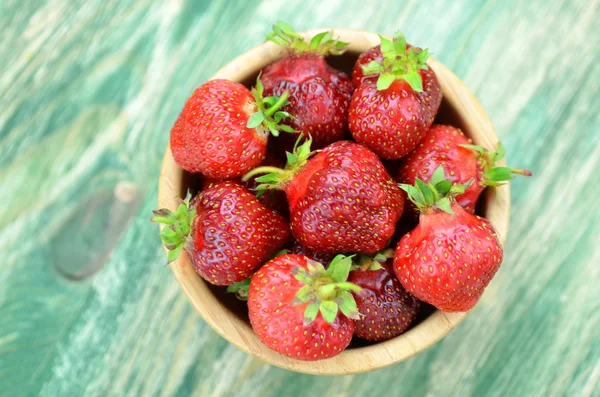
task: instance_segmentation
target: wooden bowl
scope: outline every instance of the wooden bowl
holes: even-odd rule
[[[194,270],[187,255],[181,255],[171,266],[171,270],[186,296],[198,312],[212,328],[227,340],[242,350],[273,365],[298,372],[327,375],[361,373],[385,367],[418,354],[445,336],[464,319],[467,313],[448,313],[434,311],[402,335],[384,342],[361,347],[349,348],[333,358],[312,362],[296,360],[282,355],[263,345],[250,326],[244,303],[238,301],[229,294],[224,293],[224,288],[214,287],[203,280]],[[443,102],[436,122],[451,124],[461,128],[476,144],[492,149],[498,141],[492,126],[483,109],[466,86],[448,69],[437,60],[430,58],[428,64],[436,73],[443,91]],[[223,78],[251,85],[261,69],[284,55],[284,51],[278,46],[267,41],[236,58],[217,72],[212,78]],[[167,208],[174,211],[178,205],[178,199],[185,196],[187,190],[197,191],[193,176],[186,173],[175,163],[170,148],[166,148],[159,183],[158,202],[159,208]],[[504,244],[508,229],[510,206],[509,186],[505,185],[494,192],[488,190],[481,200],[477,211],[491,221]],[[327,60],[334,66],[349,73],[358,55],[380,42],[376,33],[345,29],[334,29],[334,35],[350,45],[347,53],[341,57],[331,57]],[[304,32],[307,38],[326,29]]]

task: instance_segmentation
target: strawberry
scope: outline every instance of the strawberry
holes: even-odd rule
[[[494,164],[504,157],[504,150],[500,142],[495,151],[487,151],[480,146],[471,145],[470,140],[457,128],[445,125],[433,125],[416,149],[401,160],[396,177],[397,181],[406,184],[414,184],[417,177],[426,182],[430,180],[433,172],[441,165],[448,174],[447,178],[454,184],[463,184],[470,180],[474,181],[463,194],[456,196],[457,203],[470,213],[474,212],[478,198],[483,190],[488,186],[500,186],[503,182],[513,179],[515,175],[531,176],[531,172],[525,170],[498,166]]]
[[[178,165],[188,172],[195,173],[199,172],[210,178],[219,180],[239,177],[260,164],[264,160],[267,147],[268,134],[279,135],[279,130],[289,132],[294,131],[288,126],[278,124],[282,119],[292,117],[286,112],[279,109],[287,103],[288,93],[283,92],[280,97],[269,96],[263,98],[263,86],[258,79],[256,88],[251,91],[239,83],[220,79],[208,81],[196,89],[187,101],[171,131],[170,143],[173,156]]]
[[[311,158],[310,139],[288,154],[288,163],[285,169],[270,167],[258,167],[243,177],[247,179],[259,173],[269,173],[256,179],[261,183],[257,189],[280,189],[285,191],[288,200],[292,233],[295,239],[303,246],[311,251],[327,253],[350,252],[375,253],[383,248],[394,233],[395,225],[402,213],[404,202],[404,194],[390,177],[377,156],[362,145],[347,141],[339,141],[328,146]]]
[[[349,291],[360,291],[360,288],[346,281],[351,267],[351,257],[337,256],[327,270],[320,264],[303,255],[287,254],[271,260],[258,270],[251,279],[248,297],[248,308],[251,325],[262,342],[270,348],[289,357],[302,360],[315,360],[329,358],[342,352],[350,343],[354,329],[354,320],[359,316],[354,298]]]
[[[351,270],[348,281],[362,288],[360,293],[352,292],[356,301],[358,310],[361,314],[360,319],[356,320],[354,334],[361,338],[372,341],[383,341],[402,334],[415,319],[420,309],[420,301],[405,291],[393,272],[392,266],[393,250],[379,254],[373,257],[362,255],[356,270]]]
[[[406,155],[416,147],[432,124],[441,102],[442,96],[440,85],[434,73],[426,64],[430,52],[416,47],[407,46],[403,35],[397,31],[392,42],[381,36],[381,61],[376,58],[366,65],[361,65],[365,77],[357,74],[355,81],[363,80],[352,96],[349,112],[349,129],[354,139],[369,148],[382,158],[390,160],[398,159]],[[371,58],[375,50],[365,56],[363,61]]]
[[[165,209],[154,211],[153,221],[167,225],[161,232],[161,238],[169,251],[168,258],[169,262],[176,259],[182,249],[186,251],[196,271],[207,281],[216,285],[229,285],[240,281],[248,277],[273,254],[286,243],[289,237],[289,229],[286,220],[274,211],[263,206],[253,194],[237,182],[229,181],[212,183],[190,202],[189,197],[179,206],[175,213]]]
[[[299,242],[294,239],[290,239],[292,240],[290,244],[288,249],[290,253],[303,255],[313,260],[321,263],[326,266],[333,260],[337,253],[328,253],[316,252],[306,248],[302,246]]]
[[[414,186],[410,185],[400,185],[408,192],[409,198],[419,209],[421,213],[418,226],[413,230],[401,238],[397,246],[393,264],[395,273],[406,290],[419,299],[432,305],[441,310],[450,312],[467,311],[474,306],[499,268],[503,258],[503,250],[496,232],[490,222],[485,219],[467,212],[454,200],[454,195],[463,193],[469,185],[454,185],[448,180],[444,179],[444,170],[440,167],[434,173],[429,183],[425,183],[417,178]]]
[[[271,64],[263,70],[261,79],[264,85],[266,94],[278,96],[289,91],[289,105],[282,108],[295,116],[286,123],[296,130],[298,134],[286,134],[287,146],[291,147],[299,134],[312,136],[315,147],[320,148],[343,138],[348,132],[347,121],[349,105],[353,90],[351,79],[343,72],[335,69],[326,63],[325,55],[342,55],[347,44],[333,39],[332,32],[324,32],[314,36],[308,44],[288,23],[280,21],[273,26],[273,32],[266,38],[286,48],[288,52],[284,58]]]

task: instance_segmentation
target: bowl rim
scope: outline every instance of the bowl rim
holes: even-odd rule
[[[363,347],[348,349],[333,358],[316,361],[302,361],[287,357],[270,349],[260,341],[248,323],[232,313],[210,290],[207,284],[194,270],[186,254],[181,256],[169,265],[175,278],[189,301],[208,324],[225,339],[243,351],[270,364],[286,369],[302,373],[322,375],[336,375],[360,373],[380,369],[407,359],[426,349],[444,337],[464,319],[467,313],[447,313],[437,310],[416,326],[399,336],[387,341]],[[486,147],[494,147],[498,140],[490,121],[478,101],[460,79],[435,58],[430,57],[427,64],[436,72],[444,97],[456,113],[462,118],[469,136],[477,144]],[[232,60],[213,75],[210,79],[224,78],[241,82],[284,55],[285,50],[271,42],[265,42],[251,49]],[[175,162],[168,144],[162,163],[158,189],[158,207],[175,210],[179,202],[183,176],[183,171]],[[495,227],[504,246],[508,230],[510,210],[510,189],[508,183],[485,196],[488,203],[485,216]],[[333,30],[335,36],[349,44],[348,53],[360,53],[380,43],[377,33],[352,29],[325,28],[300,32],[305,38],[326,30]]]

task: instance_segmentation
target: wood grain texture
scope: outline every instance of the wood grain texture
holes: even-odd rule
[[[282,2],[71,0],[25,1],[5,0],[0,2],[0,242],[0,395],[88,396],[117,395],[287,396],[304,395],[344,396],[369,394],[491,396],[594,396],[600,394],[600,210],[600,113],[599,0],[415,1],[380,0],[375,7],[358,0],[291,0]],[[157,231],[147,220],[156,200],[156,182],[169,129],[190,92],[234,57],[262,41],[271,23],[279,17],[302,29],[335,26],[391,33],[400,26],[410,41],[429,47],[436,56],[470,87],[485,108],[507,149],[509,163],[533,170],[534,178],[512,182],[512,220],[504,264],[479,306],[444,340],[413,359],[373,373],[338,377],[300,375],[263,364],[228,344],[201,320],[181,293],[164,262]],[[77,280],[78,269],[93,275]]]

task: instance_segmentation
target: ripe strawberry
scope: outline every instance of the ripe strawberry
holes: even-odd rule
[[[247,179],[259,173],[270,173],[257,179],[261,184],[258,189],[280,189],[286,192],[290,210],[292,234],[301,245],[312,251],[328,253],[351,252],[374,253],[382,249],[394,233],[395,225],[402,213],[404,202],[404,194],[390,177],[377,156],[362,145],[347,141],[340,141],[328,146],[309,160],[311,139],[295,149],[294,154],[288,153],[288,163],[285,169],[269,167],[258,167],[243,177]]]
[[[448,175],[447,178],[454,184],[463,184],[470,180],[474,181],[464,193],[456,196],[457,203],[470,213],[474,212],[479,195],[488,186],[500,186],[506,181],[513,179],[515,175],[531,176],[531,172],[525,170],[498,166],[494,164],[503,158],[505,153],[502,145],[498,144],[496,151],[487,151],[479,146],[472,145],[469,139],[457,128],[444,125],[433,125],[424,138],[414,151],[402,159],[397,172],[397,182],[413,185],[417,176],[423,181],[428,182],[436,169],[442,165]]]
[[[373,47],[361,54],[359,56],[353,68],[352,77],[353,85],[357,88],[362,84],[364,80],[369,79],[374,79],[374,75],[370,74],[365,75],[363,68],[369,64],[374,61],[379,64],[383,62],[384,58],[382,54],[380,45],[376,45],[378,46]],[[412,47],[410,44],[406,43],[406,50],[408,50]],[[400,32],[397,32],[396,35],[400,35]]]
[[[175,260],[182,249],[186,251],[196,271],[207,281],[216,285],[229,285],[240,281],[248,277],[289,239],[289,229],[286,220],[274,211],[263,206],[253,194],[237,182],[228,181],[212,183],[190,202],[188,197],[179,207],[175,213],[165,209],[154,211],[153,221],[167,225],[161,232],[161,238],[169,251],[168,258],[169,262]]]
[[[393,250],[389,249],[389,254],[379,254],[373,257],[365,256],[360,260],[356,270],[351,270],[348,281],[361,287],[361,293],[353,292],[361,318],[355,321],[355,327],[354,334],[361,338],[372,341],[383,341],[402,334],[415,319],[420,309],[420,301],[405,291],[393,272],[391,260],[386,259],[386,255],[393,259]]]
[[[401,158],[414,149],[421,140],[433,122],[439,108],[442,97],[441,89],[434,72],[427,67],[426,62],[429,56],[429,52],[416,47],[408,47],[402,34],[397,31],[392,42],[381,36],[381,44],[382,60],[372,60],[367,66],[362,65],[363,71],[367,78],[357,75],[355,81],[364,80],[353,94],[349,111],[349,128],[355,140],[368,147],[382,158],[390,160]],[[371,59],[372,53],[366,55],[364,59]]]
[[[239,177],[260,164],[265,157],[268,133],[278,136],[280,130],[288,132],[294,131],[288,126],[278,124],[282,119],[292,116],[279,109],[287,103],[287,93],[281,93],[280,97],[263,97],[263,87],[258,79],[256,88],[252,92],[239,83],[226,80],[210,80],[197,88],[187,101],[171,131],[170,143],[174,159],[184,170],[194,173],[201,173],[210,178],[217,179],[227,179]]]
[[[317,149],[344,138],[348,131],[347,122],[349,104],[353,89],[351,79],[344,73],[328,65],[325,60],[325,55],[340,55],[348,44],[333,39],[332,32],[324,32],[317,35],[308,43],[287,23],[279,21],[273,28],[273,32],[266,38],[288,49],[288,55],[266,67],[263,71],[261,79],[264,85],[266,94],[279,96],[286,92],[290,92],[289,103],[283,109],[294,115],[294,119],[287,121],[287,124],[306,137],[310,134]],[[291,148],[299,134],[286,134],[287,145]]]
[[[262,342],[270,348],[289,357],[302,360],[315,360],[329,358],[342,352],[350,343],[354,329],[354,320],[359,316],[354,298],[349,291],[359,291],[360,288],[346,281],[351,265],[351,257],[337,256],[326,271],[321,264],[302,255],[286,254],[275,258],[259,269],[251,279],[248,298],[248,306],[251,325]]]
[[[288,247],[289,253],[303,255],[315,261],[322,263],[326,267],[330,264],[337,254],[335,253],[328,253],[316,252],[306,248],[302,246],[299,242],[294,239],[290,239],[292,240]]]
[[[419,299],[432,305],[441,310],[450,312],[467,311],[474,306],[499,268],[503,258],[502,246],[491,223],[485,219],[467,212],[455,202],[453,196],[464,192],[468,185],[451,185],[450,181],[444,179],[443,170],[440,166],[427,185],[417,177],[415,185],[401,185],[408,193],[409,197],[421,212],[418,226],[400,240],[396,249],[393,266],[396,275],[406,290]]]

